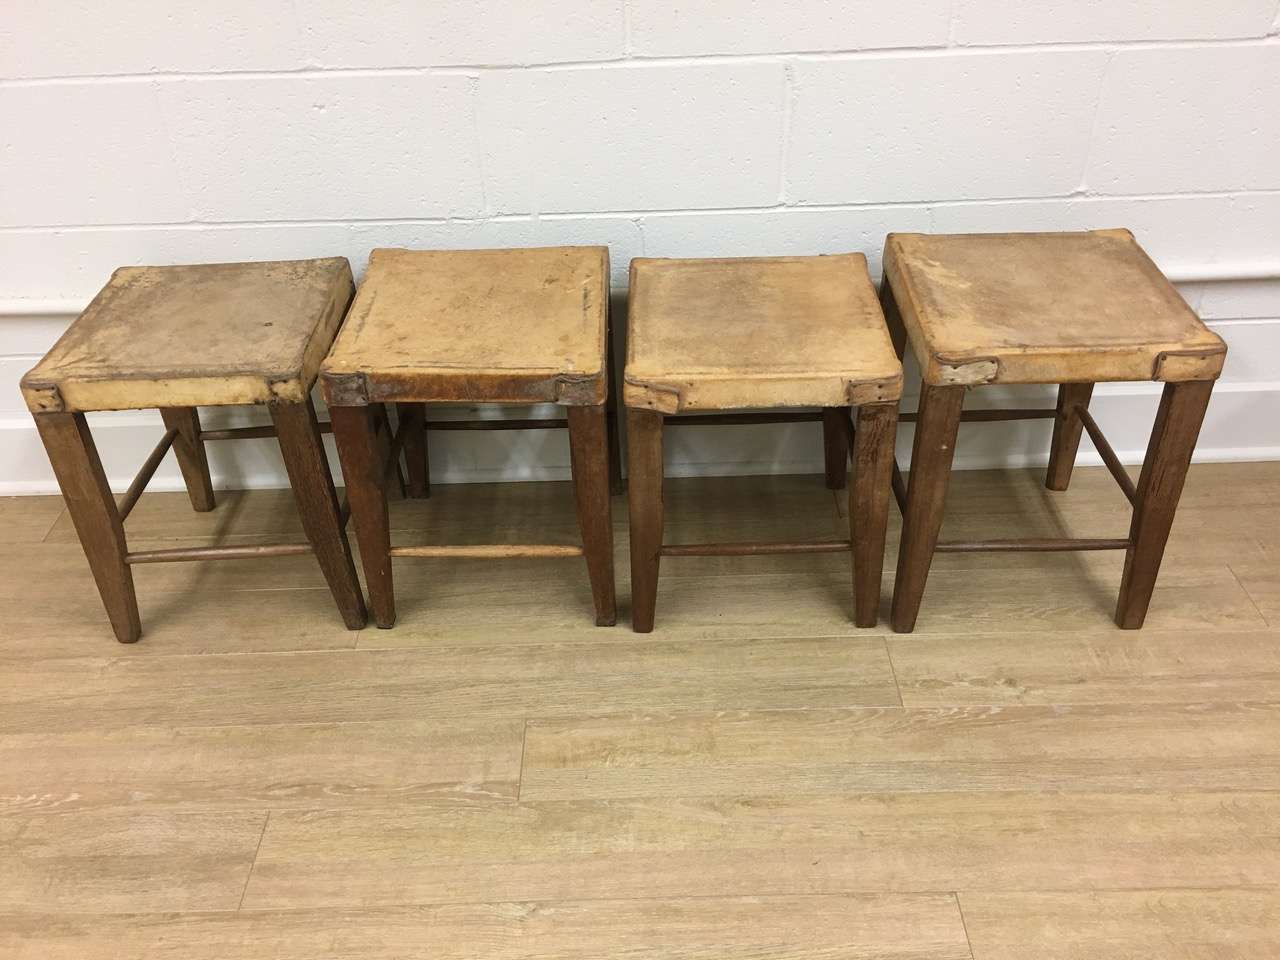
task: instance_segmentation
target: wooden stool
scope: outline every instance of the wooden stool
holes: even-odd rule
[[[905,515],[892,609],[892,627],[901,633],[913,630],[934,551],[1038,551],[1124,549],[1127,553],[1115,619],[1121,628],[1138,628],[1143,624],[1186,473],[1213,386],[1225,359],[1226,345],[1201,322],[1126,229],[1075,233],[975,235],[890,234],[885,245],[883,301],[900,357],[909,339],[923,379],[918,415],[902,416],[917,421],[909,483],[905,493],[895,464],[895,495]],[[937,542],[958,427],[965,420],[1012,420],[1051,417],[1055,423],[1045,486],[1053,490],[1067,489],[1082,431],[1086,430],[1134,509],[1127,538]],[[1096,381],[1164,381],[1164,391],[1136,490],[1087,408]],[[1060,383],[1056,409],[961,412],[965,389],[991,383]]]
[[[624,403],[627,408],[633,628],[640,633],[653,630],[660,557],[781,554],[852,551],[856,625],[873,627],[877,620],[888,506],[889,484],[902,375],[862,254],[832,256],[689,260],[637,259],[631,263],[628,349],[624,381]],[[663,544],[663,424],[750,423],[819,417],[824,421],[828,486],[842,487],[851,444],[855,475],[850,491],[851,541],[697,544]],[[727,411],[771,407],[820,407],[822,413],[686,415],[695,410]],[[857,407],[855,430],[849,417],[849,407]]]
[[[616,619],[609,492],[609,444],[606,412],[608,332],[608,250],[603,247],[554,247],[510,250],[445,251],[375,250],[347,321],[320,373],[324,394],[329,405],[354,518],[374,619],[378,627],[390,628],[396,619],[390,559],[402,557],[499,558],[585,556],[598,625],[612,625]],[[559,404],[566,407],[575,495],[583,545],[509,545],[392,547],[371,404],[397,402],[402,422],[391,453],[405,446],[413,470],[426,471],[425,404]],[[508,427],[541,428],[566,426],[566,421],[486,421]]]
[[[367,619],[310,395],[321,360],[331,344],[353,293],[352,273],[344,257],[298,261],[121,268],[40,363],[23,378],[22,389],[44,443],[115,632],[121,642],[135,642],[142,632],[130,565],[138,563],[315,554],[347,626],[359,630]],[[122,526],[171,445],[175,451],[194,510],[211,511],[215,504],[203,441],[277,435],[309,543],[175,548],[129,552]],[[117,506],[84,416],[88,412],[159,407],[167,429]],[[275,427],[203,431],[196,405],[267,405]]]

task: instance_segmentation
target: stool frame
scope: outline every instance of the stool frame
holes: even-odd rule
[[[818,412],[724,413],[669,415],[650,409],[628,407],[628,480],[631,550],[632,625],[635,632],[650,633],[654,626],[660,559],[664,556],[740,556],[847,552],[851,553],[856,626],[869,627],[877,624],[886,537],[890,479],[898,413],[897,400],[850,407],[826,408]],[[842,489],[846,483],[846,469],[852,455],[854,480],[849,486],[850,540],[832,540],[668,544],[664,542],[663,467],[663,438],[665,426],[817,421],[823,422],[825,477],[829,489]]]
[[[896,460],[892,465],[893,494],[903,518],[890,621],[895,632],[911,632],[915,626],[934,552],[1036,552],[1126,550],[1126,559],[1113,620],[1123,629],[1139,629],[1144,623],[1183,485],[1215,381],[1209,380],[1166,382],[1138,482],[1135,486],[1088,408],[1095,383],[1060,383],[1055,407],[963,411],[964,395],[969,386],[922,383],[918,411],[900,415],[901,421],[916,423],[909,482],[905,484]],[[1054,425],[1045,483],[1051,491],[1067,490],[1083,432],[1088,432],[1104,463],[1133,508],[1128,536],[1108,538],[1033,538],[955,541],[938,540],[960,422],[990,422],[1053,418]],[[881,284],[881,302],[899,358],[905,358],[908,337],[887,278]]]
[[[173,407],[160,409],[166,430],[117,504],[111,491],[84,412],[40,412],[33,415],[117,639],[124,643],[136,642],[142,634],[131,566],[144,563],[279,557],[314,553],[348,629],[363,629],[368,619],[344,528],[349,510],[339,504],[320,436],[330,425],[318,423],[311,398],[303,401],[267,403],[274,424],[203,431],[197,407]],[[206,441],[277,437],[308,541],[257,545],[220,545],[129,551],[123,526],[170,448],[175,452],[194,511],[208,512],[216,507],[205,446]],[[390,435],[384,409],[380,435]]]

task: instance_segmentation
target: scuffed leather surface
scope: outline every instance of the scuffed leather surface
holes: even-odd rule
[[[899,399],[902,373],[862,254],[825,256],[721,259],[635,259],[631,265],[628,349],[624,385],[625,404],[670,413],[686,410],[800,406],[837,406]]]
[[[1203,324],[1126,229],[1087,232],[953,235],[890,234],[885,244],[885,271],[926,383],[941,384],[1098,382],[1154,380],[1167,381],[1214,379],[1220,374],[1227,350],[1223,341]]]

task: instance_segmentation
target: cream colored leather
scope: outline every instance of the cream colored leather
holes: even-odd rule
[[[1118,229],[1091,232],[957,235],[889,234],[885,248],[885,272],[925,381],[936,384],[1104,382],[1144,380],[1173,381],[1215,379],[1221,371],[1226,351],[1225,343],[1198,318],[1138,244],[1130,230]]]
[[[902,373],[862,254],[822,256],[725,259],[635,259],[631,265],[629,329],[624,391],[625,404],[670,414],[686,410],[802,406],[836,406],[894,400],[900,397]]]
[[[392,400],[447,402],[558,402],[573,405],[602,403],[606,393],[606,341],[608,298],[608,250],[603,247],[552,247],[459,251],[375,250],[344,327],[323,365],[321,379],[329,402],[346,404]]]
[[[254,404],[276,400],[299,401],[307,397],[321,362],[333,339],[353,292],[352,274],[345,257],[313,260],[121,268],[43,359],[22,379],[22,392],[32,412],[87,411],[205,405]]]

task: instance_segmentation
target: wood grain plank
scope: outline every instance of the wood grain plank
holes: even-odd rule
[[[1163,886],[1280,885],[1280,837],[1273,828],[1280,814],[1280,793],[1202,793],[1184,794],[955,793],[691,800],[540,801],[513,805],[421,805],[415,809],[297,812],[272,815],[245,895],[247,909],[319,908],[493,899],[549,899],[969,890],[1118,889]]]
[[[1205,631],[1170,632],[1147,628],[1138,633],[1110,629],[1099,632],[1016,632],[958,636],[915,636],[889,639],[889,649],[906,706],[1002,703],[1050,704],[1061,703],[1186,702],[1217,700],[1271,700],[1280,686],[1280,634],[1274,631],[1215,632]]]
[[[1280,956],[1280,890],[1163,890],[1078,893],[961,893],[960,899],[975,960],[1128,960],[1156,956],[1165,960],[1239,960]]]
[[[0,736],[0,814],[82,810],[104,807],[165,807],[171,809],[224,810],[407,803],[437,798],[465,801],[510,801],[516,798],[524,727],[523,721],[409,720],[393,722],[104,730]]]
[[[405,957],[430,957],[434,960],[530,960],[554,957],[563,960],[634,957],[657,960],[791,960],[804,956],[861,960],[968,960],[970,955],[954,898],[949,895],[859,896],[663,899],[529,903],[490,903],[356,910],[156,915],[129,917],[0,917],[0,953],[18,960],[220,960],[230,957],[281,960],[398,960]]]
[[[28,496],[24,497],[0,497],[0,526],[5,532],[5,542],[32,544],[42,542],[65,511],[65,505],[61,496]],[[66,524],[74,540],[74,529],[68,516]]]
[[[772,709],[898,704],[897,691],[882,640],[862,639],[679,641],[609,641],[541,646],[436,647],[406,650],[367,650],[264,654],[13,660],[5,663],[6,683],[0,686],[0,733],[115,729],[128,726],[190,726],[454,718],[482,719],[580,715],[586,712],[633,712],[660,703],[673,710]]]
[[[265,810],[243,811],[211,814],[143,813],[107,811],[0,819],[0,860],[4,865],[4,882],[0,884],[0,911],[118,913],[145,911],[214,910],[236,909],[266,820]]]
[[[1257,610],[1270,626],[1280,629],[1280,546],[1277,546],[1274,557],[1261,561],[1232,562],[1231,569]]]
[[[1005,706],[942,708],[888,708],[670,715],[530,721],[526,742],[520,798],[527,800],[725,796],[792,796],[849,793],[931,791],[1275,789],[1280,786],[1280,705],[1215,703],[1200,705]]]

